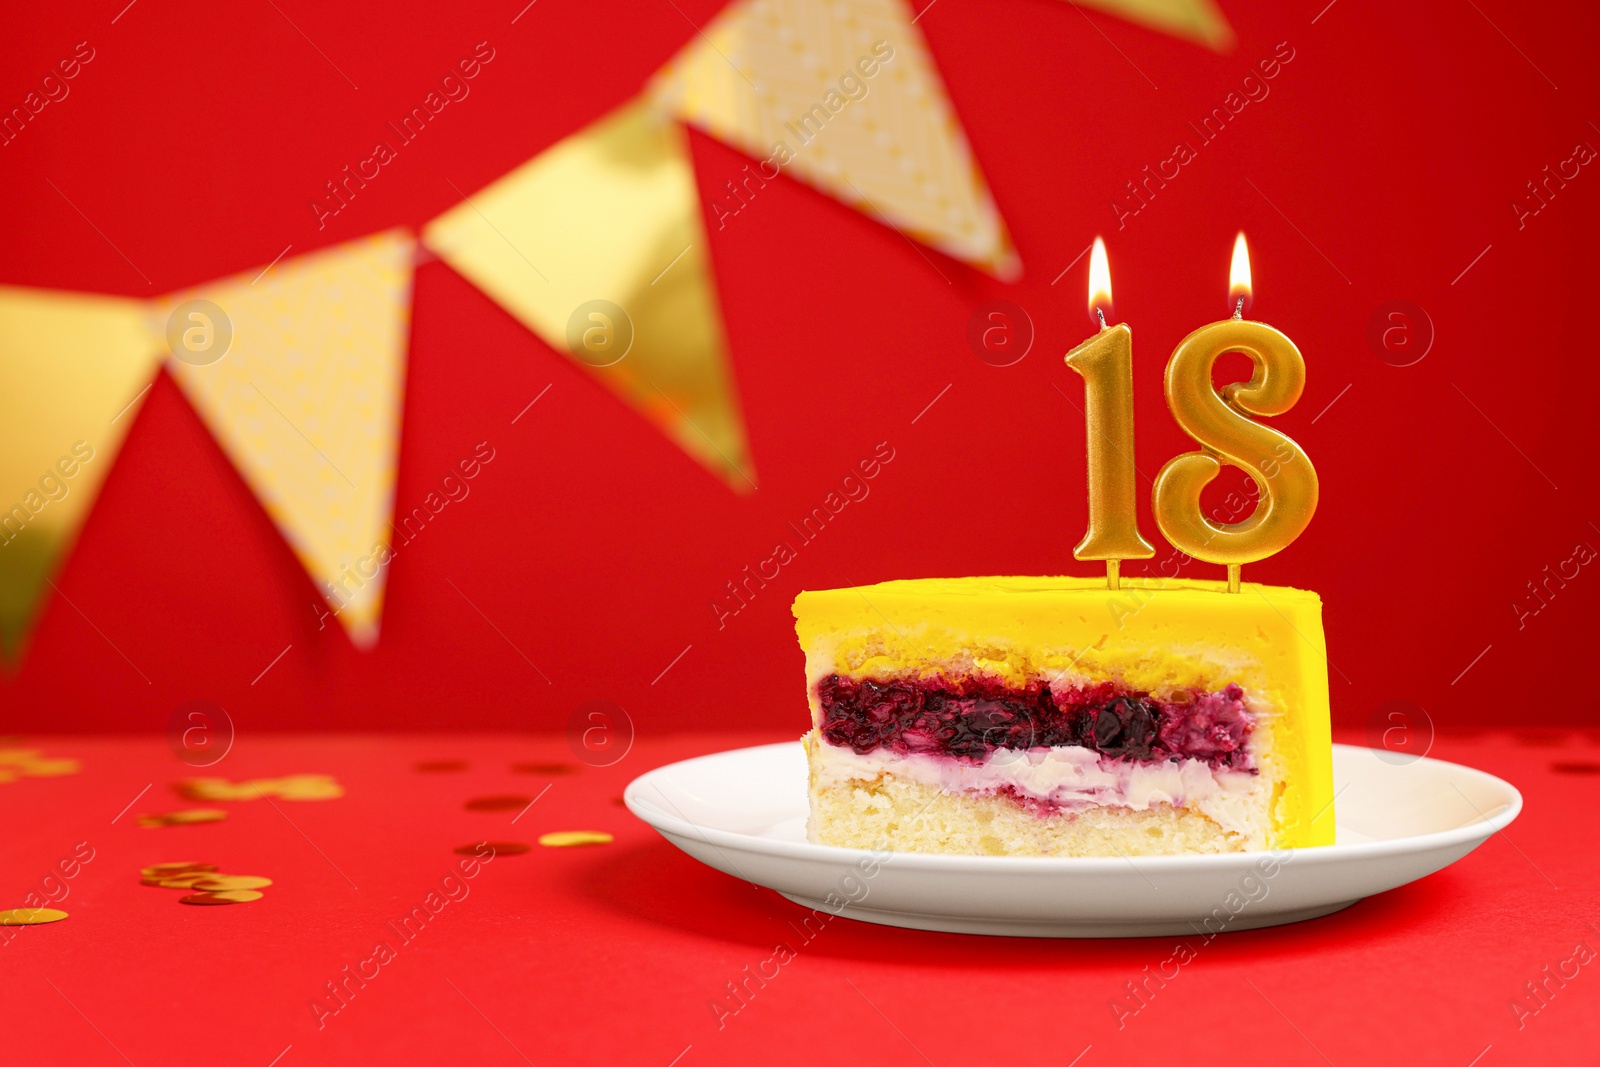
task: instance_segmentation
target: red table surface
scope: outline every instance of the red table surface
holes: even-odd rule
[[[0,784],[6,839],[3,907],[48,884],[69,920],[0,933],[0,994],[8,1006],[4,1063],[301,1065],[317,1063],[497,1064],[920,1063],[1143,1064],[1252,1055],[1276,1064],[1594,1064],[1600,1046],[1600,857],[1592,822],[1600,733],[1441,735],[1432,753],[1509,779],[1527,800],[1520,819],[1452,868],[1316,921],[1219,937],[1072,941],[935,934],[836,920],[805,943],[795,931],[804,909],[690,860],[620,806],[626,781],[664,762],[781,737],[725,733],[641,739],[618,765],[553,776],[512,772],[513,761],[572,761],[562,737],[338,735],[249,737],[212,771],[233,779],[311,772],[333,773],[348,791],[333,802],[225,802],[226,822],[150,830],[135,816],[183,807],[171,784],[191,774],[159,738],[37,737],[26,744],[83,760],[82,774]],[[483,838],[533,842],[543,832],[571,829],[608,830],[615,844],[500,856],[460,882],[418,935],[404,943],[389,924],[421,905],[457,867],[456,846]],[[139,885],[140,867],[180,859],[274,878],[262,901],[217,909],[183,906],[176,891]],[[1121,1020],[1110,1005],[1184,943],[1195,957]],[[796,953],[734,1013],[711,1006],[772,957],[780,942]],[[541,796],[525,813],[465,811],[465,799],[506,792]],[[349,967],[373,975],[331,1013],[313,1008]],[[468,760],[461,773],[417,773],[416,760]],[[61,880],[57,863],[92,849],[92,858]],[[364,964],[381,940],[394,950],[384,965]]]

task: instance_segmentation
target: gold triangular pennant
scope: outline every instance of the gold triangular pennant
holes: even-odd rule
[[[1085,5],[1094,7],[1157,31],[1192,40],[1216,50],[1222,50],[1234,44],[1234,34],[1222,13],[1211,0],[1079,0]]]
[[[81,527],[115,458],[159,363],[159,337],[148,329],[141,302],[122,298],[0,286],[0,652],[14,657],[35,615],[42,591]]]
[[[396,230],[357,240],[163,298],[156,305],[172,351],[168,365],[176,381],[319,586],[356,644],[367,647],[377,639],[388,559],[415,245],[410,234]]]
[[[902,0],[735,0],[654,78],[651,92],[682,119],[762,161],[763,178],[781,170],[945,253],[1009,280],[1020,272],[1020,264],[924,42]]]
[[[729,367],[697,191],[684,131],[643,101],[633,101],[554,146],[427,225],[423,243],[547,342],[583,365],[693,457],[743,492],[756,484]]]

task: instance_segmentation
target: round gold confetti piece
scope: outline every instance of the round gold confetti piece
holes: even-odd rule
[[[519,810],[531,803],[532,798],[521,795],[496,795],[474,798],[466,801],[465,806],[467,810],[478,811],[494,811]]]
[[[170,875],[185,872],[213,872],[217,870],[216,865],[212,864],[185,862],[177,862],[151,865],[141,869],[141,876],[152,877]]]
[[[68,917],[68,913],[57,909],[24,907],[14,909],[0,910],[0,926],[38,925],[59,921]]]
[[[447,773],[465,771],[469,765],[464,760],[442,759],[438,760],[421,761],[414,764],[414,770],[421,773]]]
[[[335,785],[326,787],[286,787],[278,791],[277,796],[281,799],[291,801],[307,801],[336,799],[344,795],[342,788]]]
[[[142,882],[148,885],[152,884],[160,887],[176,889],[187,889],[192,887],[199,881],[214,877],[211,872],[193,871],[166,875],[151,879],[146,879]]]
[[[264,888],[273,884],[271,879],[266,877],[219,874],[193,882],[194,888],[209,892],[237,890],[252,890]]]
[[[275,792],[279,797],[289,800],[306,800],[329,799],[341,797],[344,793],[343,788],[329,775],[311,774],[289,776],[272,781],[266,781],[255,783],[266,792]]]
[[[486,846],[495,855],[513,855],[526,853],[531,851],[531,846],[522,842],[496,841],[487,841],[459,846],[454,851],[459,854],[466,855],[480,855]]]
[[[249,902],[261,899],[265,894],[251,889],[233,889],[229,890],[210,891],[192,894],[179,899],[181,903],[193,905],[219,905]]]
[[[20,773],[26,776],[35,776],[39,777],[71,775],[79,773],[80,765],[78,760],[67,758],[61,759],[49,759],[32,761],[19,765]]]
[[[183,824],[198,823],[223,820],[227,818],[227,812],[220,809],[191,809],[166,813],[160,817],[168,824]]]
[[[538,840],[540,845],[548,847],[567,847],[611,843],[614,839],[611,834],[599,831],[561,831],[542,834]]]

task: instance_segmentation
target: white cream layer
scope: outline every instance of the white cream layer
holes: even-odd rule
[[[828,788],[853,779],[872,780],[884,773],[950,791],[988,793],[1007,786],[1024,796],[1070,811],[1097,806],[1120,806],[1143,811],[1157,804],[1194,808],[1227,830],[1253,838],[1261,834],[1269,816],[1270,784],[1260,775],[1241,771],[1215,770],[1200,760],[1146,764],[1106,758],[1082,746],[1043,747],[1026,750],[996,749],[982,764],[931,754],[900,755],[882,748],[861,756],[848,748],[830,745],[813,735],[815,788]]]

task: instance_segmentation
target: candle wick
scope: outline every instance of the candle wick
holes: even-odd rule
[[[1235,311],[1232,317],[1237,320],[1242,318],[1242,312],[1244,301],[1244,297],[1242,296],[1237,299]]]
[[[1098,318],[1101,330],[1107,328],[1106,317],[1103,309],[1096,307],[1095,312]]]

